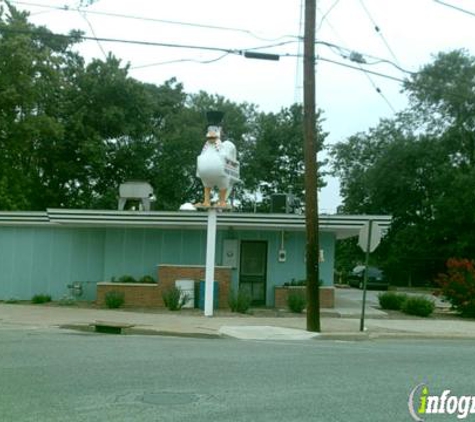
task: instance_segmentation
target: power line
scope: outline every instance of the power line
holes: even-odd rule
[[[410,71],[403,68],[397,64],[389,60],[370,55],[365,53],[360,53],[345,47],[343,47],[333,43],[322,41],[316,41],[316,43],[324,45],[332,49],[336,49],[341,57],[359,63],[369,65],[375,65],[381,63],[386,63],[391,65],[402,72],[410,74],[415,73]],[[366,57],[376,60],[372,62],[369,62],[364,58]]]
[[[472,12],[454,5],[438,0],[434,0],[435,2],[445,6],[456,10],[469,15],[474,16],[475,16],[475,12]]]
[[[112,38],[94,37],[86,36],[78,34],[72,35],[59,34],[50,32],[43,32],[31,30],[25,30],[6,28],[0,28],[0,33],[20,34],[35,35],[39,37],[54,37],[66,39],[76,39],[88,41],[95,41],[130,44],[154,47],[176,48],[220,52],[226,54],[216,59],[219,59],[231,54],[244,56],[247,52],[251,52],[259,47],[248,49],[229,49],[218,47],[183,44],[154,42],[150,41],[130,40]],[[324,61],[352,69],[357,70],[396,81],[399,82],[404,82],[404,80],[396,77],[378,72],[372,71],[347,64],[324,58],[319,56],[318,59]],[[259,53],[264,56],[272,56],[269,58],[282,57],[303,57],[299,54],[273,54]],[[250,57],[251,53],[246,55]],[[165,64],[164,62],[158,64]]]
[[[364,72],[370,74],[386,78],[395,81],[402,83],[406,80],[378,72],[373,71],[362,68],[355,66],[350,65],[345,63],[339,62],[319,56],[318,55],[317,60],[318,61],[319,60],[327,62],[352,69]]]
[[[78,8],[78,12],[80,15],[86,22],[90,29],[93,36],[96,37],[96,34],[94,29],[92,25],[88,19],[86,15],[82,10],[81,12]],[[107,55],[102,45],[98,40],[97,43],[101,51],[104,56],[104,58],[107,58]]]
[[[272,45],[239,49],[230,49],[218,47],[194,45],[190,44],[167,43],[138,40],[130,40],[114,38],[94,37],[77,34],[74,36],[49,32],[48,33],[31,30],[23,30],[7,28],[0,28],[0,32],[21,34],[36,35],[40,37],[53,37],[71,39],[75,37],[80,40],[89,41],[93,41],[138,45],[156,47],[177,48],[197,50],[214,51],[227,53],[231,54],[242,55],[248,51],[256,50],[266,48],[283,45],[288,43],[279,43]]]
[[[320,23],[317,29],[316,30],[317,34],[319,32],[323,24],[335,7],[339,4],[340,0],[335,0],[334,2],[323,15],[320,21]],[[317,9],[321,12],[320,8]]]
[[[359,0],[359,2],[373,25],[375,30],[381,38],[383,42],[394,59],[398,64],[399,61],[394,52],[387,41],[383,34],[381,33],[380,28],[375,21],[372,16],[365,4],[363,0]]]
[[[88,14],[95,15],[118,18],[152,22],[173,25],[193,27],[203,29],[219,30],[223,31],[240,32],[251,36],[256,39],[272,42],[287,38],[294,38],[299,39],[299,37],[295,35],[285,35],[275,38],[270,38],[262,37],[250,30],[241,28],[204,24],[189,22],[154,18],[142,16],[124,14],[90,10],[84,10],[78,7],[45,5],[36,3],[17,0],[11,0],[11,3],[26,6],[45,8],[53,10],[58,10],[64,12],[72,12],[81,11]]]
[[[214,59],[207,60],[187,59],[180,59],[167,61],[148,64],[143,65],[131,66],[130,69],[133,70],[164,65],[179,63],[188,62],[196,63],[201,64],[208,64],[216,62],[228,56],[231,53],[225,53]]]

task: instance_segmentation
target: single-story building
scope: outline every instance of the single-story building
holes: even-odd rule
[[[49,209],[44,212],[0,212],[0,300],[29,300],[36,294],[49,294],[55,300],[70,294],[73,283],[81,285],[81,299],[97,300],[97,283],[110,281],[112,277],[152,275],[159,283],[171,282],[176,278],[203,278],[206,255],[207,213],[195,211],[160,212],[156,211],[136,211]],[[229,284],[226,289],[246,289],[252,296],[255,303],[273,307],[275,303],[275,288],[293,280],[305,279],[305,250],[306,240],[304,216],[295,214],[261,214],[221,212],[217,218],[216,261],[217,271],[223,268],[229,273]],[[320,274],[322,289],[333,290],[335,240],[358,235],[361,229],[370,218],[385,229],[390,225],[390,216],[377,216],[322,215],[319,220]],[[224,301],[226,292],[220,291],[220,301]]]

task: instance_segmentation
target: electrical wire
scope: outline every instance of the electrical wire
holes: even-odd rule
[[[81,17],[85,20],[91,31],[92,35],[96,38],[97,38],[96,34],[92,25],[84,12],[78,9],[78,12]],[[104,56],[104,58],[107,58],[107,55],[100,41],[97,41],[99,48]]]
[[[339,55],[343,58],[352,60],[351,56],[354,54],[360,54],[363,58],[366,57],[376,60],[372,62],[364,61],[364,64],[369,65],[375,65],[381,63],[386,63],[391,65],[402,72],[409,74],[415,73],[403,68],[397,64],[389,60],[370,55],[365,53],[360,53],[350,49],[346,47],[343,47],[333,43],[322,41],[316,41],[317,44],[321,44],[326,46],[333,50],[336,50]]]
[[[318,7],[318,9],[323,15],[320,21],[320,23],[316,29],[316,33],[318,33],[320,31],[323,24],[335,7],[339,4],[340,0],[335,0],[334,2],[324,14]]]
[[[216,62],[230,55],[230,53],[225,53],[214,59],[207,60],[187,59],[181,59],[173,60],[162,62],[152,63],[143,65],[131,66],[130,69],[133,70],[141,69],[146,68],[158,66],[178,63],[189,62],[201,64],[208,64]]]
[[[254,31],[241,28],[222,26],[203,24],[181,21],[161,19],[141,16],[89,10],[84,10],[78,7],[47,5],[24,1],[18,0],[10,0],[12,3],[25,6],[44,8],[66,12],[82,11],[88,14],[93,14],[103,16],[126,19],[152,22],[173,25],[193,27],[203,29],[227,31],[237,32],[246,34],[258,40],[272,42],[281,40],[287,38],[299,38],[298,36],[289,34],[290,35],[285,35],[275,38],[268,38],[257,35]]]
[[[239,55],[244,55],[246,49],[228,49],[219,47],[192,45],[172,43],[166,43],[146,41],[118,39],[114,38],[93,37],[75,34],[74,36],[49,32],[48,33],[31,30],[25,30],[6,28],[0,28],[0,34],[22,34],[35,35],[39,37],[54,37],[68,39],[76,38],[80,40],[91,41],[97,41],[138,45],[155,47],[176,48],[209,51],[221,52],[225,54],[212,61],[215,61],[232,54]],[[361,68],[344,63],[339,62],[319,56],[317,60],[324,61],[338,65],[393,80],[399,82],[404,82],[404,80],[393,76]],[[278,55],[281,57],[303,57],[299,54],[284,54],[286,53]],[[192,59],[184,59],[188,60]]]
[[[302,61],[297,59],[296,64],[295,78],[294,87],[294,103],[301,103],[301,97],[300,91],[302,87],[302,80],[303,76],[302,67]],[[300,0],[299,26],[299,36],[303,38],[304,28],[304,0]],[[300,55],[303,53],[303,43],[299,43],[297,49],[297,54]]]
[[[456,10],[469,15],[474,16],[475,16],[475,12],[472,12],[468,10],[461,8],[457,6],[452,5],[439,0],[434,0],[435,2],[445,6]]]
[[[375,30],[381,38],[386,47],[396,62],[399,63],[399,61],[386,39],[382,33],[379,27],[373,18],[371,14],[365,4],[363,0],[359,0],[359,2],[373,25]]]
[[[318,55],[317,60],[318,61],[319,60],[327,62],[352,69],[364,72],[370,74],[386,78],[395,81],[402,83],[406,80],[378,72],[373,71],[362,68],[355,66],[350,65],[346,63],[339,62],[319,56]]]
[[[150,41],[132,40],[119,39],[115,38],[94,37],[78,34],[77,37],[79,40],[90,41],[95,41],[128,44],[147,46],[156,47],[177,48],[212,51],[225,52],[225,53],[241,55],[246,50],[220,48],[220,47],[203,46],[186,44],[168,43],[154,42]],[[74,37],[69,35],[54,33],[51,32],[47,33],[31,30],[23,30],[7,28],[0,28],[0,33],[27,34],[32,35],[36,35],[40,37],[53,37],[70,39]]]
[[[365,76],[375,90],[381,97],[388,106],[394,114],[396,111],[389,100],[384,94],[380,88],[379,88],[371,77],[369,73],[364,70],[360,63],[357,63],[358,69],[363,72]],[[321,41],[316,41],[317,44],[321,44],[329,47],[332,49],[337,49],[338,54],[342,57],[346,59],[351,59],[351,54],[355,52],[345,47],[342,47],[332,43]],[[342,51],[345,50],[349,52],[349,55],[345,55]],[[391,62],[386,61],[392,64],[399,68],[400,67]],[[387,60],[381,59],[382,62]],[[337,34],[340,39],[341,37]]]

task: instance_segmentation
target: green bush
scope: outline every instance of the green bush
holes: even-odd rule
[[[407,295],[403,293],[398,293],[389,291],[389,292],[380,293],[378,296],[379,304],[382,309],[391,310],[401,310],[402,307],[407,298]]]
[[[301,290],[289,290],[289,293],[287,299],[287,304],[291,312],[296,313],[302,313],[306,306],[306,293],[303,289]]]
[[[403,304],[401,309],[404,313],[417,316],[426,317],[430,315],[435,310],[435,305],[433,301],[423,296],[416,296],[412,297],[408,297]]]
[[[181,289],[175,286],[172,286],[162,292],[162,297],[165,305],[169,310],[173,311],[180,310],[183,306],[189,299],[189,294],[182,294]]]
[[[31,302],[35,304],[41,304],[49,302],[51,302],[52,299],[50,295],[46,294],[37,294],[32,297]]]
[[[133,276],[129,275],[122,275],[118,280],[119,283],[137,283],[137,281]]]
[[[110,291],[105,294],[105,303],[108,308],[111,309],[119,308],[120,307],[124,304],[125,300],[125,296],[123,292],[114,291]]]
[[[250,294],[241,290],[236,291],[232,291],[228,298],[228,304],[232,312],[242,313],[243,314],[247,313],[251,306],[252,300]]]
[[[153,277],[149,275],[145,275],[141,277],[138,282],[140,283],[147,284],[151,284],[155,283],[155,281]]]

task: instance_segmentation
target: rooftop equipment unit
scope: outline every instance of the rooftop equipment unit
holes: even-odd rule
[[[145,211],[150,211],[150,206],[152,201],[155,201],[155,198],[152,186],[149,183],[140,181],[130,181],[121,184],[119,188],[119,195],[118,210],[124,210],[127,200],[136,200],[140,201],[139,208]]]

